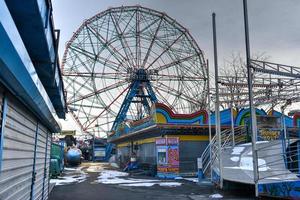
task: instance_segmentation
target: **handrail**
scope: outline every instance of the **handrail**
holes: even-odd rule
[[[211,164],[218,160],[218,151],[217,138],[215,134],[203,152],[201,156],[203,173],[206,174],[209,172]],[[233,138],[231,129],[226,129],[221,132],[221,148],[224,149],[224,148],[229,146],[233,146],[232,138]],[[234,132],[235,140],[235,144],[237,144],[244,143],[246,138],[244,137],[246,134],[246,130],[244,126],[238,126],[240,127],[235,127]],[[211,159],[210,156],[210,149],[211,151]]]
[[[285,141],[286,147],[283,143],[282,146],[274,141],[265,144],[261,146],[258,150],[258,158],[266,160],[266,163],[262,163],[257,167],[262,168],[268,168],[268,173],[260,173],[259,180],[267,179],[271,177],[275,177],[279,179],[286,180],[290,180],[297,179],[300,173],[299,164],[298,158],[300,157],[299,152],[299,144],[295,144],[295,142],[299,142],[300,134],[294,133],[288,133]],[[211,169],[218,170],[220,166],[218,165],[220,157],[219,152],[218,140],[216,135],[214,135],[201,156],[202,162],[202,166],[203,174],[210,179]],[[247,129],[243,126],[238,126],[240,127],[235,127],[234,132],[229,129],[221,131],[221,152],[232,149],[235,145],[239,145],[247,142]],[[276,152],[266,154],[261,152],[265,152],[266,151]],[[281,156],[284,156],[286,160],[282,160]],[[234,142],[233,144],[233,132],[234,134]],[[294,145],[290,146],[293,142]]]

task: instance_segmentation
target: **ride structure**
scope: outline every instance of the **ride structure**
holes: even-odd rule
[[[300,184],[299,173],[300,160],[299,131],[299,127],[290,127],[292,119],[285,115],[286,110],[292,103],[299,102],[299,67],[290,66],[281,64],[258,60],[251,59],[248,30],[247,4],[247,0],[244,0],[245,29],[247,64],[247,74],[241,77],[219,76],[218,72],[216,44],[215,16],[213,13],[214,43],[215,47],[216,89],[215,94],[216,104],[216,116],[220,116],[219,106],[225,104],[231,109],[241,109],[236,119],[236,123],[239,127],[232,126],[231,130],[220,131],[219,127],[220,121],[220,117],[216,119],[216,135],[211,139],[210,143],[202,155],[204,174],[211,178],[211,180],[222,188],[226,185],[236,184],[252,186],[255,191],[256,196],[266,196],[279,198],[298,199],[300,195],[298,189]],[[259,107],[269,108],[272,116],[268,115],[263,110],[257,109]],[[297,120],[297,114],[295,114],[294,122]],[[279,108],[280,112],[273,110]]]
[[[124,7],[111,8],[92,17],[84,22],[75,33],[67,44],[63,59],[62,69],[67,97],[67,104],[70,112],[84,132],[94,133],[103,136],[116,131],[117,127],[125,120],[139,120],[150,115],[150,109],[152,105],[158,102],[165,104],[177,113],[190,113],[205,108],[207,97],[207,76],[206,64],[202,52],[188,30],[164,13],[139,6],[122,6]]]

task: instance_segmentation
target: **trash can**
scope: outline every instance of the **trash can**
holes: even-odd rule
[[[61,145],[54,143],[52,143],[51,146],[51,154],[50,171],[51,177],[56,177],[60,175],[64,167],[64,160],[63,155],[64,157],[63,147]]]

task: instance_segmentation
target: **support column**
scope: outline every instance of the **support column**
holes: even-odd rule
[[[232,141],[232,147],[236,146],[235,145],[235,136],[234,123],[234,119],[233,112],[234,110],[232,106],[232,102],[231,104],[231,111],[230,109],[231,115],[231,127]]]
[[[207,94],[208,92],[207,99],[207,106],[208,120],[209,136],[209,151],[210,167],[210,177],[212,182],[212,163],[211,161],[212,157],[211,138],[212,140],[211,127],[211,113],[210,102],[211,98],[210,93],[210,85],[209,68],[209,62],[207,59]]]
[[[223,188],[223,184],[222,161],[221,155],[222,157],[221,133],[220,122],[219,99],[219,95],[218,76],[218,66],[217,47],[216,28],[216,24],[215,20],[216,14],[214,13],[213,12],[212,16],[213,36],[214,52],[214,56],[215,76],[215,84],[216,94],[215,113],[215,118],[216,132],[218,144],[218,152],[219,166],[220,186],[221,190]]]
[[[286,142],[287,136],[286,130],[285,119],[284,114],[284,110],[282,107],[281,112],[281,122],[282,126],[281,129],[283,134],[282,137],[282,151],[284,152],[282,152],[284,156],[284,157],[285,166],[288,170],[289,164],[287,157],[288,158],[286,147],[287,148]],[[289,145],[288,143],[288,147],[289,149]],[[290,153],[289,150],[287,151]],[[288,155],[290,156],[292,155]]]
[[[257,128],[256,113],[255,108],[253,102],[253,90],[252,92],[253,86],[252,77],[253,75],[251,66],[251,62],[249,36],[248,19],[247,0],[243,0],[244,17],[245,35],[246,54],[247,62],[247,76],[248,90],[250,111],[251,124],[252,138],[252,142],[253,162],[253,174],[255,186],[255,196],[258,197],[258,160],[256,143],[257,137]]]

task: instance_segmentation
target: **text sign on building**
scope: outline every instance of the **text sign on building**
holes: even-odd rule
[[[160,177],[172,178],[178,176],[179,172],[179,138],[175,137],[171,137],[173,138],[158,138],[156,139],[157,159],[157,175]]]
[[[267,141],[273,140],[277,140],[280,138],[282,126],[281,119],[280,117],[272,116],[257,116],[258,137],[258,140],[269,140]]]
[[[166,138],[157,138],[156,141],[156,145],[166,145]]]

